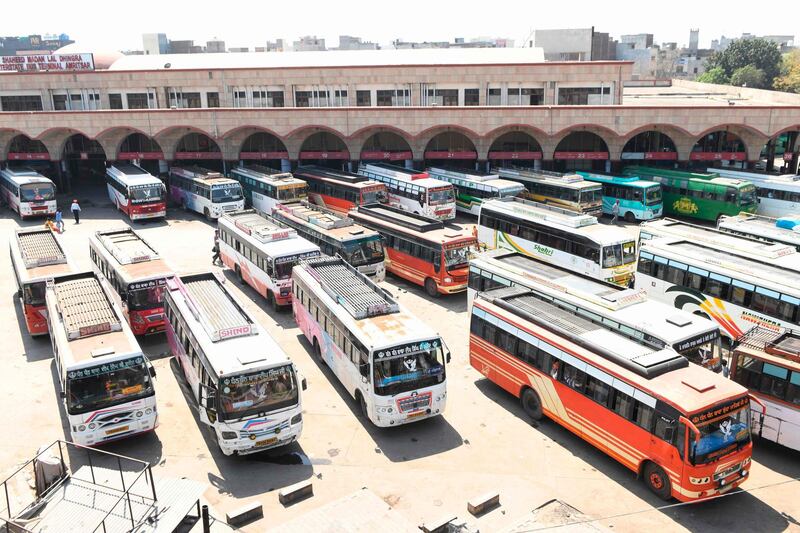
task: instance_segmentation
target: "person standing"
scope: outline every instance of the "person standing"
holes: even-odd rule
[[[215,230],[214,239],[214,244],[212,250],[213,254],[212,260],[212,264],[216,265],[218,262],[221,263],[220,253],[219,238],[219,230]]]
[[[76,224],[80,224],[79,223],[81,208],[79,204],[77,199],[74,199],[71,205],[71,210],[74,217],[75,221]]]
[[[618,219],[619,215],[620,207],[619,199],[616,199],[614,204],[612,207],[612,224],[618,224]]]
[[[63,217],[61,208],[57,208],[55,215],[55,224],[56,228],[59,233],[63,233],[64,229]]]

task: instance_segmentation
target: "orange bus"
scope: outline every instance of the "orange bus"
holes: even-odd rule
[[[387,197],[387,189],[385,184],[360,175],[342,171],[338,171],[318,166],[301,166],[293,173],[294,177],[304,180],[308,185],[308,198],[313,203],[341,213],[347,214],[353,208],[362,205],[383,202]]]
[[[469,260],[478,250],[477,234],[473,225],[463,225],[431,219],[382,204],[373,204],[359,207],[348,214],[356,223],[380,233],[385,240],[385,267],[387,271],[423,287],[431,297],[465,291],[468,283]]]
[[[666,500],[695,501],[726,493],[747,479],[752,452],[750,425],[750,401],[761,404],[741,385],[694,364],[670,348],[655,350],[623,332],[612,332],[577,314],[554,306],[527,289],[508,287],[480,293],[472,306],[470,325],[470,364],[490,380],[520,399],[524,411],[536,421],[546,416],[596,447],[638,474],[653,493]]]
[[[30,335],[34,336],[48,334],[45,297],[47,280],[57,278],[79,272],[66,255],[59,237],[49,229],[29,228],[16,230],[10,241],[10,253],[13,269],[27,329]]]

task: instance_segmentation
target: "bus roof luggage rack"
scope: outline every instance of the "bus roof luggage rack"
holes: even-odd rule
[[[49,287],[52,283],[56,296],[59,310],[61,314],[69,340],[73,340],[113,331],[121,331],[122,327],[119,319],[115,312],[112,304],[98,279],[94,276],[83,273],[80,277],[58,281],[47,281]]]
[[[225,214],[222,216],[231,220],[235,226],[263,243],[273,242],[298,236],[296,230],[287,227],[275,220],[260,214],[254,209],[247,209]]]
[[[759,326],[755,326],[737,339],[739,344],[753,349],[763,351],[769,354],[779,356],[795,362],[800,362],[800,331],[796,331],[788,329],[782,330],[774,330]]]
[[[283,172],[274,168],[259,164],[249,164],[237,167],[233,169],[242,174],[248,175],[256,179],[267,179],[275,181],[285,179],[292,179],[293,175],[288,172]]]
[[[195,165],[189,165],[191,166],[173,167],[172,171],[182,175],[191,174],[193,176],[185,176],[188,177],[202,179],[217,179],[224,178],[224,175],[219,172],[213,171],[209,169]]]
[[[584,181],[583,177],[575,173],[567,174],[553,171],[541,170],[536,170],[528,168],[511,166],[498,169],[498,173],[501,175],[526,177],[535,178],[550,178],[560,180],[566,183],[572,183]]]
[[[160,258],[158,254],[153,247],[132,229],[128,227],[116,229],[100,231],[96,233],[98,239],[114,258],[121,264],[131,264],[140,262],[156,260]]]
[[[507,205],[509,210],[516,213],[533,218],[552,222],[569,227],[576,228],[593,225],[598,223],[597,218],[593,216],[579,213],[558,207],[524,199],[519,197],[506,197],[489,200],[489,202],[502,202]]]
[[[436,166],[428,168],[428,173],[438,176],[444,176],[462,179],[466,176],[470,179],[481,182],[490,180],[499,179],[499,175],[496,173],[489,173],[468,169],[460,169],[456,167],[448,166]]]
[[[359,206],[356,212],[399,225],[422,233],[433,230],[444,229],[445,225],[443,221],[432,219],[400,209],[382,204],[375,203]]]
[[[25,264],[26,268],[30,268],[58,264],[63,264],[67,262],[66,256],[58,241],[52,231],[48,229],[22,229],[16,231],[16,238],[18,242],[22,258]]]
[[[359,167],[359,172],[368,170],[368,168],[378,169],[397,174],[402,174],[408,177],[412,180],[429,178],[427,171],[420,171],[386,163],[377,162],[379,163],[361,163]]]
[[[340,258],[326,258],[308,260],[302,264],[308,272],[321,283],[322,287],[331,298],[343,307],[356,319],[361,319],[398,312],[399,306],[388,292],[378,286],[353,267]]]
[[[202,326],[213,342],[227,339],[255,334],[255,330],[253,322],[244,310],[223,287],[223,281],[215,274],[210,272],[191,275],[181,276],[179,281],[169,280],[170,289],[177,286],[180,291],[180,284],[185,290],[184,294],[189,308],[195,318]]]
[[[315,165],[307,165],[298,167],[295,173],[302,173],[303,171],[312,172],[320,176],[334,179],[351,183],[357,183],[371,180],[369,178],[362,175],[346,172],[333,170],[328,168]]]
[[[544,301],[534,296],[532,291],[517,287],[505,287],[478,294],[480,297],[509,312],[532,322],[543,328],[565,337],[572,342],[601,356],[647,379],[653,378],[676,369],[688,366],[688,360],[676,352],[669,349],[655,350],[603,328],[586,319]]]
[[[766,274],[770,275],[769,281],[780,281],[789,286],[795,286],[800,271],[793,268],[773,265],[765,258],[763,262],[749,258],[738,250],[724,251],[717,248],[684,240],[679,240],[663,243],[657,240],[644,242],[651,243],[656,247],[666,246],[666,249],[672,249],[695,258],[701,258],[704,262],[724,267],[734,271],[762,278]]]
[[[329,209],[309,203],[305,201],[297,201],[299,202],[283,203],[276,204],[278,211],[283,211],[298,218],[325,229],[329,229],[340,228],[354,225],[354,221],[349,218]]]

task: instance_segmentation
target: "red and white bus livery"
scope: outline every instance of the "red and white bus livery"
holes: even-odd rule
[[[0,171],[0,192],[5,203],[23,219],[30,217],[54,215],[57,208],[55,195],[56,189],[53,182],[35,171],[28,168],[7,168]]]
[[[124,213],[132,220],[162,218],[166,216],[166,188],[162,181],[136,165],[129,163],[120,163],[106,168],[106,180],[109,197],[114,206]]]
[[[34,336],[48,334],[45,294],[47,280],[79,272],[67,256],[58,235],[48,229],[17,229],[9,242],[10,253],[15,279],[27,329],[30,335]]]
[[[757,403],[740,384],[693,364],[672,349],[655,350],[621,331],[612,332],[587,319],[548,303],[522,288],[510,287],[480,293],[472,306],[470,326],[470,364],[487,378],[520,399],[525,412],[536,421],[545,415],[640,475],[650,490],[663,499],[675,498],[681,501],[694,501],[724,494],[747,480],[752,452],[750,421],[750,401]]]
[[[294,172],[294,176],[305,181],[308,185],[308,197],[311,202],[320,206],[345,214],[355,207],[385,201],[387,197],[387,188],[385,184],[360,175],[342,171],[338,171],[316,166],[301,166]]]
[[[104,276],[118,293],[126,316],[134,334],[141,335],[163,331],[165,326],[164,307],[164,295],[166,280],[174,275],[173,271],[149,243],[130,227],[95,232],[89,239],[91,258],[94,270]]]

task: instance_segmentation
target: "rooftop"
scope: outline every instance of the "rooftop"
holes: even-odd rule
[[[627,86],[623,88],[623,106],[630,106],[686,107],[715,106],[725,107],[734,106],[751,106],[800,105],[800,95],[793,95],[774,91],[751,89],[729,86],[689,82],[679,82],[675,79],[670,87],[631,87]]]

